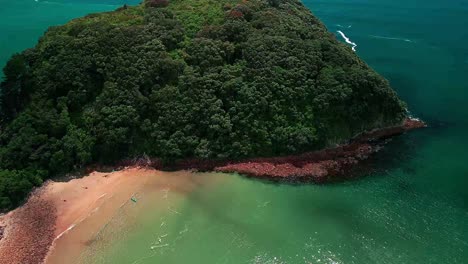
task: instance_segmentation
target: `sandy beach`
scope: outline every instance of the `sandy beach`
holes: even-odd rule
[[[49,263],[55,264],[67,263],[78,258],[85,247],[93,242],[94,237],[121,207],[133,199],[138,192],[146,185],[161,189],[170,186],[173,191],[185,194],[197,187],[200,183],[187,169],[203,170],[205,163],[187,162],[188,166],[183,167],[177,172],[162,172],[153,164],[154,169],[150,169],[151,163],[146,167],[128,167],[122,170],[109,173],[93,172],[85,177],[64,182],[49,181],[32,193],[26,204],[0,217],[0,225],[3,237],[0,241],[0,263],[22,264]],[[378,150],[380,146],[367,143],[372,139],[378,139],[400,134],[408,130],[424,127],[424,123],[418,120],[407,120],[404,125],[375,131],[359,136],[353,143],[335,148],[294,156],[263,159],[254,159],[242,162],[225,164],[221,166],[208,166],[206,171],[233,172],[256,177],[273,179],[282,178],[310,178],[317,182],[321,182],[332,176],[343,175],[348,169]]]
[[[67,257],[76,256],[92,237],[110,217],[142,187],[150,175],[155,175],[159,171],[135,168],[131,168],[116,172],[108,173],[93,172],[88,176],[66,182],[57,182],[49,181],[33,193],[25,205],[0,217],[0,225],[4,227],[3,238],[0,242],[0,263],[22,264],[47,263],[65,263],[61,255],[56,252],[67,252]],[[76,228],[80,228],[80,232],[69,232]]]
[[[0,225],[3,229],[3,237],[0,241],[0,263],[19,264],[34,264],[45,263],[50,264],[79,263],[80,254],[95,241],[96,236],[119,211],[126,204],[135,202],[141,204],[138,198],[140,192],[160,190],[169,190],[173,193],[184,195],[188,194],[201,185],[217,185],[217,181],[204,182],[189,171],[165,172],[149,168],[133,167],[128,167],[121,170],[108,173],[95,171],[84,177],[64,182],[49,181],[33,192],[27,202],[22,206],[0,217]]]

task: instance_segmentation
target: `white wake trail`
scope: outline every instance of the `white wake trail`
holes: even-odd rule
[[[395,40],[407,42],[413,42],[412,40],[403,38],[390,37],[380,36],[374,35],[370,35],[371,37],[379,39]]]
[[[356,51],[357,44],[351,41],[342,31],[338,30],[337,32],[342,36],[346,43],[350,44],[351,46],[352,44],[352,50],[355,51]]]

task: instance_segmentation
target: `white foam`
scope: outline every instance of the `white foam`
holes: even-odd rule
[[[182,234],[188,232],[188,228],[186,224],[184,227],[184,230],[180,231],[179,234]]]
[[[356,51],[357,44],[351,41],[342,31],[338,30],[337,32],[341,35],[346,42],[347,43],[351,45],[352,45],[352,50],[355,51]]]
[[[180,216],[181,213],[173,209],[169,206],[168,209],[169,210],[174,213],[177,214],[179,214]]]
[[[395,40],[407,42],[413,42],[412,40],[404,38],[389,37],[374,35],[370,35],[371,37],[379,39]]]
[[[77,225],[73,224],[70,226],[64,231],[58,235],[55,239],[55,240],[58,239],[66,233],[71,230]]]
[[[160,245],[155,245],[150,247],[151,250],[158,248],[165,247],[169,246],[169,244],[164,244]]]

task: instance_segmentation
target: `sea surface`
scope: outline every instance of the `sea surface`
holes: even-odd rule
[[[96,236],[77,263],[131,263],[138,264],[161,263],[328,263],[387,264],[468,263],[468,0],[304,0],[305,4],[320,18],[339,40],[349,43],[364,60],[390,81],[393,87],[407,103],[412,114],[429,122],[430,128],[410,133],[393,139],[384,150],[369,162],[369,168],[375,169],[362,171],[363,176],[353,180],[329,185],[307,185],[275,184],[227,174],[193,174],[197,187],[190,191],[146,188],[137,194],[137,202],[129,202]],[[0,65],[4,65],[8,57],[14,53],[33,46],[48,26],[62,24],[68,20],[88,13],[114,9],[126,2],[122,0],[55,0],[51,1],[17,0],[0,0]],[[139,1],[127,1],[132,5]]]

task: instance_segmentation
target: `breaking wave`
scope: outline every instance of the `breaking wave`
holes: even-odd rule
[[[337,32],[342,36],[346,43],[350,44],[351,46],[352,44],[352,50],[355,51],[356,51],[357,44],[356,43],[351,41],[342,31],[338,30]]]

